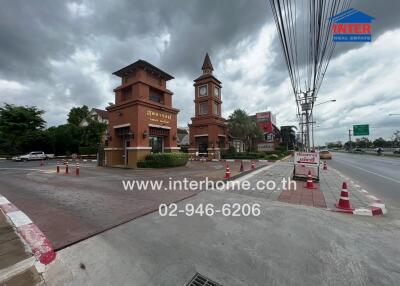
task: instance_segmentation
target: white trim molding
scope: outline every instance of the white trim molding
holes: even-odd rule
[[[208,138],[208,134],[197,134],[199,135],[194,135],[194,137],[203,137],[207,136]]]
[[[137,147],[126,147],[126,150],[150,150],[153,148],[151,147],[143,146],[139,146]]]
[[[127,124],[115,125],[113,127],[114,129],[119,128],[126,127],[130,127],[131,124],[129,123],[125,123]]]
[[[222,137],[226,137],[226,135],[222,134],[218,134],[218,136]]]
[[[167,126],[159,125],[152,124],[148,124],[149,127],[159,128],[164,129],[169,129],[170,131],[171,127]]]
[[[164,149],[169,150],[179,150],[182,148],[178,147],[164,147]]]
[[[123,150],[123,148],[109,147],[103,149],[106,151],[110,151],[119,150]]]

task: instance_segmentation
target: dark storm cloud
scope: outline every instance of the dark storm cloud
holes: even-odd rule
[[[52,0],[32,1],[17,1],[3,1],[0,13],[0,79],[16,82],[34,91],[21,93],[12,99],[27,104],[43,104],[40,108],[57,110],[51,120],[57,123],[61,123],[59,119],[54,119],[63,106],[66,110],[72,105],[86,104],[90,106],[98,107],[113,99],[112,87],[118,84],[118,79],[110,73],[140,58],[147,60],[164,69],[179,79],[188,79],[188,86],[192,89],[192,79],[199,75],[203,58],[206,52],[210,53],[214,67],[228,58],[233,60],[241,56],[244,50],[258,39],[259,31],[268,23],[273,23],[268,0],[182,0],[110,1],[106,0],[72,1],[56,1]],[[400,26],[400,18],[397,14],[400,9],[400,1],[374,1],[354,0],[351,6],[375,17],[373,28],[374,39],[386,31]],[[279,41],[276,37],[265,53],[271,56],[271,60],[263,78],[258,83],[267,92],[271,92],[285,81],[288,76]],[[224,89],[233,95],[236,91],[229,84],[243,80],[246,71],[229,72],[217,70],[219,78],[225,76]],[[174,104],[183,106],[190,101],[193,94],[178,94],[186,89],[181,85],[174,100]],[[337,46],[335,57],[360,45],[342,44]],[[230,109],[236,107],[235,96],[230,94],[225,100],[226,107]],[[74,55],[87,51],[94,59],[73,59]],[[189,117],[190,108],[186,108],[180,116]],[[0,96],[1,102],[10,97],[4,93]],[[327,70],[334,76],[340,76],[340,72]],[[91,72],[90,65],[95,65],[95,73]],[[270,107],[266,99],[264,104],[263,108]],[[106,87],[100,85],[109,82]],[[282,98],[274,100],[280,102]]]

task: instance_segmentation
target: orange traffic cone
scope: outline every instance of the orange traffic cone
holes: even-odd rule
[[[316,189],[316,185],[315,187],[311,174],[311,171],[309,171],[307,177],[307,182],[305,188],[310,189]]]
[[[324,162],[323,166],[323,170],[328,170],[327,164],[325,160]]]
[[[340,209],[349,211],[353,210],[350,203],[349,198],[349,194],[346,182],[343,182],[342,187],[341,195],[339,200],[337,204],[335,204],[336,207]]]
[[[243,162],[244,161],[241,161],[240,170],[240,172],[243,172],[244,171]]]
[[[60,173],[60,170],[59,161],[57,161],[57,168],[56,166],[57,173]]]
[[[65,170],[65,174],[68,174],[69,172],[69,168],[68,161],[66,161]]]
[[[40,165],[41,167],[44,166],[44,162],[45,161],[41,160]]]
[[[255,164],[253,160],[251,164],[251,169],[254,170],[255,168]]]
[[[79,176],[80,174],[80,169],[79,162],[77,162],[76,165],[76,176]]]
[[[225,179],[229,179],[231,176],[229,165],[227,162],[226,169]]]

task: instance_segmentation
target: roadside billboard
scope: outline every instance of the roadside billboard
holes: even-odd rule
[[[256,119],[257,123],[260,127],[262,130],[264,134],[268,134],[268,139],[266,136],[265,140],[269,142],[273,142],[274,140],[274,130],[273,125],[277,126],[276,125],[276,119],[274,115],[271,112],[267,111],[268,112],[264,112],[256,113]]]

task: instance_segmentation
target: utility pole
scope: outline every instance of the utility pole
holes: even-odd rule
[[[349,132],[348,137],[349,135],[349,149],[351,152],[352,147],[351,136],[351,129],[349,129],[348,132]]]

